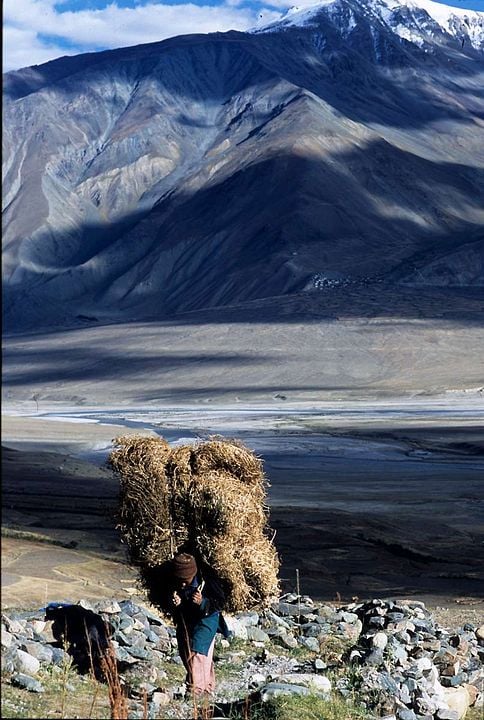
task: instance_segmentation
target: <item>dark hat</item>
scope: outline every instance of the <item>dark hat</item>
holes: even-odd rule
[[[174,577],[188,582],[193,579],[197,572],[197,565],[194,557],[187,553],[180,553],[173,558],[172,563]]]

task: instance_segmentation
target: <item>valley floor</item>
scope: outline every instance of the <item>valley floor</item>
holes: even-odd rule
[[[484,473],[484,449],[482,404],[461,400],[448,403],[434,401],[394,404],[335,404],[320,408],[190,408],[128,409],[90,408],[45,408],[35,415],[16,406],[3,415],[3,491],[2,596],[4,606],[40,604],[53,600],[135,594],[135,572],[127,565],[115,526],[117,482],[103,465],[115,436],[129,432],[156,432],[178,445],[218,433],[240,439],[262,456],[269,481],[270,522],[282,561],[281,580],[283,590],[294,590],[298,568],[302,591],[318,599],[351,601],[352,597],[418,597],[430,605],[472,619],[484,611],[484,522],[482,480]]]

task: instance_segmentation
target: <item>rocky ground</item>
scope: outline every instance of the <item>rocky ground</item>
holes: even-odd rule
[[[328,700],[335,696],[358,706],[364,717],[391,720],[461,720],[472,707],[483,709],[484,649],[484,626],[467,622],[463,626],[451,629],[439,624],[422,602],[375,599],[343,605],[315,603],[309,596],[286,594],[266,608],[226,617],[233,636],[228,641],[217,635],[215,662],[218,681],[214,700],[216,717],[235,717],[234,712],[244,701],[260,708],[281,696],[311,696]],[[119,674],[129,701],[129,718],[184,718],[193,716],[193,705],[185,694],[183,672],[172,625],[153,609],[138,601],[112,599],[96,602],[82,601],[75,607],[93,612],[103,620],[109,631]],[[21,688],[27,693],[44,693],[42,673],[49,667],[52,673],[60,673],[75,649],[65,640],[62,648],[54,623],[44,609],[2,614],[2,663],[4,684]],[[2,716],[14,717],[15,703],[5,692]]]
[[[282,558],[281,581],[284,596],[270,607],[232,618],[234,637],[228,645],[219,638],[217,646],[217,712],[234,717],[241,699],[265,708],[279,698],[335,698],[352,709],[334,716],[335,720],[377,717],[400,720],[458,720],[470,705],[468,716],[474,720],[482,716],[483,611],[480,513],[482,446],[473,416],[452,431],[423,425],[421,415],[411,426],[389,430],[387,417],[381,426],[330,428],[328,419],[289,418],[282,436],[260,425],[238,432],[227,416],[218,418],[229,433],[260,444],[270,481],[271,526],[277,530],[275,541]],[[192,709],[181,688],[184,676],[169,623],[146,607],[136,585],[135,569],[128,565],[115,523],[118,482],[94,455],[116,435],[140,429],[84,422],[11,417],[3,424],[4,438],[10,446],[3,451],[2,638],[5,717],[54,717],[57,699],[69,684],[77,692],[83,688],[85,706],[63,717],[109,717],[109,704],[105,693],[104,706],[92,715],[90,693],[103,694],[82,677],[65,679],[66,656],[56,644],[42,609],[52,601],[79,603],[102,614],[112,626],[118,667],[130,694],[130,717],[189,717]],[[220,431],[212,417],[210,426],[197,410],[195,426],[175,418],[175,428],[157,428],[162,432],[199,435],[202,422],[206,432]],[[302,598],[292,592],[298,570]],[[50,698],[47,709],[31,699]]]

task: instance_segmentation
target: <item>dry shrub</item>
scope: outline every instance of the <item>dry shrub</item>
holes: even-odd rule
[[[227,609],[232,611],[245,609],[264,602],[278,592],[277,576],[279,563],[276,551],[268,536],[267,509],[264,503],[268,484],[264,474],[261,460],[239,442],[211,439],[194,447],[185,446],[172,449],[162,438],[120,437],[114,441],[117,447],[110,456],[110,464],[121,477],[120,526],[134,562],[142,567],[141,578],[148,590],[152,575],[148,569],[159,566],[183,546],[211,566],[229,588]]]

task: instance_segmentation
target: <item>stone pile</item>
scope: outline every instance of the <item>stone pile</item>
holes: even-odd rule
[[[285,694],[315,694],[326,698],[333,692],[344,696],[356,695],[372,716],[389,720],[461,720],[470,706],[483,706],[484,628],[468,624],[456,631],[450,631],[438,626],[422,602],[414,601],[373,600],[337,607],[313,602],[310,597],[288,594],[265,610],[240,613],[226,617],[236,643],[217,637],[216,664],[219,669],[216,702],[222,704],[256,694],[263,701]],[[130,718],[144,717],[144,697],[148,700],[148,717],[168,716],[169,708],[177,698],[182,702],[184,688],[169,682],[169,664],[180,664],[174,629],[168,622],[141,604],[125,601],[80,602],[81,606],[100,615],[109,627],[120,676],[131,700]],[[2,614],[2,670],[12,683],[32,692],[43,692],[42,684],[37,675],[42,667],[61,666],[69,660],[64,650],[56,645],[51,623],[45,621],[43,611]],[[223,665],[240,668],[236,680],[224,680]]]
[[[302,598],[292,595],[273,605],[270,616],[267,611],[261,625],[267,624],[268,619],[283,621],[283,626],[276,622],[266,631],[287,647],[302,645],[319,654],[337,638],[343,640],[340,651],[326,658],[327,669],[344,671],[335,683],[335,689],[348,696],[356,691],[361,701],[379,717],[398,720],[460,720],[472,705],[482,705],[484,646],[484,627],[477,628],[468,624],[456,631],[449,631],[438,626],[422,602],[409,600],[404,602],[377,599],[336,608],[323,605],[315,606],[310,598]],[[345,649],[344,641],[349,641]]]

